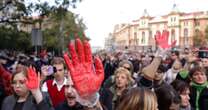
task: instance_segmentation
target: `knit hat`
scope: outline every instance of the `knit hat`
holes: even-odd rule
[[[151,63],[151,64],[143,68],[142,72],[143,76],[147,78],[148,79],[149,79],[153,80],[155,77],[155,73],[156,73],[159,66],[161,62],[161,58],[157,57],[155,58],[154,59]]]

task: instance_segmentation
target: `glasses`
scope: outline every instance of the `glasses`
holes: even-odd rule
[[[26,80],[15,80],[11,82],[11,84],[13,87],[19,85],[19,86],[23,86],[26,82]]]

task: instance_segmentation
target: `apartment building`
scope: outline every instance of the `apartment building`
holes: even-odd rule
[[[114,29],[112,33],[111,37],[113,37],[113,43],[110,45],[114,45],[119,49],[125,49],[126,46],[130,49],[140,49],[144,50],[148,48],[155,48],[155,41],[154,36],[157,31],[161,32],[165,29],[169,31],[169,43],[173,42],[171,41],[177,40],[176,46],[182,48],[186,47],[190,47],[194,45],[194,35],[199,34],[200,39],[204,39],[205,31],[205,30],[208,25],[208,11],[202,11],[186,13],[178,11],[175,6],[171,12],[165,15],[157,17],[151,16],[147,13],[147,10],[144,10],[144,14],[138,19],[134,20],[130,23],[120,24],[115,25]]]

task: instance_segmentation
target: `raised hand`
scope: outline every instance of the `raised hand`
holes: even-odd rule
[[[103,66],[101,60],[97,57],[95,57],[95,68],[94,66],[92,58],[92,54],[91,50],[90,45],[87,41],[85,41],[82,43],[80,39],[76,39],[75,44],[76,42],[77,51],[76,53],[75,46],[71,43],[69,43],[68,48],[71,56],[71,60],[66,52],[64,55],[64,59],[68,68],[73,81],[75,86],[75,88],[81,97],[87,97],[92,95],[97,92],[100,88],[101,85],[104,78],[104,71]]]
[[[164,49],[168,49],[174,46],[175,46],[176,42],[176,40],[175,40],[172,42],[171,43],[169,46],[168,42],[169,36],[169,32],[167,30],[163,30],[162,35],[160,31],[157,31],[155,37],[156,43],[160,48]]]
[[[40,85],[40,74],[38,74],[34,71],[36,70],[31,67],[30,66],[27,70],[28,74],[28,77],[26,81],[26,84],[29,90],[34,90],[39,89]]]

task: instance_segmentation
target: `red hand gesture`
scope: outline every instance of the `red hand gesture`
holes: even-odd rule
[[[169,32],[167,30],[163,30],[162,35],[161,35],[160,31],[157,31],[155,36],[156,44],[160,47],[164,49],[167,49],[171,47],[175,46],[176,42],[176,41],[175,39],[172,43],[171,41],[171,45],[168,44]]]
[[[28,77],[26,81],[26,84],[29,90],[32,90],[39,89],[40,83],[40,74],[37,75],[37,74],[33,68],[31,67],[30,66],[27,70],[28,74]]]
[[[68,47],[68,48],[71,55],[71,59],[69,58],[67,53],[64,54],[64,59],[68,68],[70,72],[70,76],[71,76],[74,83],[75,87],[79,94],[79,95],[83,97],[92,95],[93,94],[98,91],[101,85],[104,78],[104,71],[103,66],[101,61],[97,56],[95,59],[95,67],[94,69],[93,63],[91,49],[89,43],[86,41],[85,40],[83,44],[80,39],[76,39],[76,43],[77,51],[76,53],[75,48],[73,44],[71,42]]]

